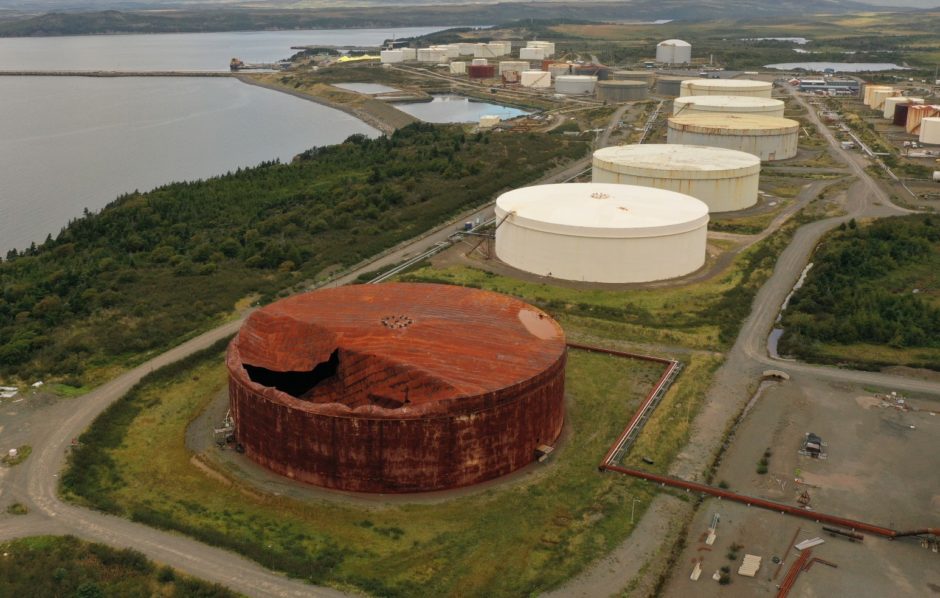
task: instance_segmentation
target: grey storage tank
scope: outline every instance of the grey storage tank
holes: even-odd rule
[[[600,100],[614,102],[623,102],[640,101],[647,98],[647,92],[648,88],[647,83],[641,81],[625,80],[598,81],[596,85],[597,97]]]
[[[667,76],[661,76],[656,78],[656,90],[658,95],[676,97],[680,95],[682,82],[688,79],[687,77]]]

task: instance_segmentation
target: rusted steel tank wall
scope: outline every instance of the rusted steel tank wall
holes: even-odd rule
[[[236,436],[249,458],[276,472],[294,479],[326,487],[360,492],[411,492],[435,490],[470,485],[510,473],[533,461],[535,449],[542,444],[552,445],[560,434],[564,419],[564,370],[566,358],[563,354],[550,369],[518,386],[482,396],[484,408],[469,412],[456,411],[442,416],[414,419],[376,419],[318,414],[268,400],[233,378],[230,383],[230,397]]]

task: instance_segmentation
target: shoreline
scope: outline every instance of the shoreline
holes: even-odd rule
[[[393,133],[398,129],[420,120],[399,110],[388,104],[375,99],[366,99],[360,107],[355,107],[335,102],[308,92],[288,88],[260,80],[251,75],[245,74],[237,74],[233,77],[243,83],[283,93],[347,113],[386,135]]]

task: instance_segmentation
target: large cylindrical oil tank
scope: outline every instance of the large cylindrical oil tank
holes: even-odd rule
[[[780,117],[784,116],[785,102],[776,99],[750,96],[736,96],[716,95],[714,96],[688,96],[676,98],[673,103],[673,114],[723,113],[746,114],[759,114],[767,116]]]
[[[884,89],[876,89],[872,90],[869,100],[870,100],[869,107],[874,110],[881,112],[884,108],[884,104],[888,97],[893,97],[897,92],[891,87]]]
[[[476,65],[472,64],[467,67],[467,72],[470,79],[485,79],[494,78],[496,75],[496,65],[487,64],[485,65]]]
[[[520,82],[523,87],[538,88],[551,88],[551,76],[549,72],[537,70],[528,70],[522,72]]]
[[[769,82],[744,79],[686,79],[681,83],[679,96],[725,95],[740,96],[748,96],[770,98],[772,94],[773,85]]]
[[[706,204],[711,212],[723,212],[743,209],[754,205],[757,200],[761,163],[758,157],[748,153],[716,147],[669,144],[636,144],[598,149],[593,155],[592,182],[648,186],[678,192],[697,198]]]
[[[940,117],[929,117],[922,119],[919,137],[919,142],[924,144],[935,145],[940,145]]]
[[[596,86],[597,96],[599,100],[614,102],[626,102],[643,100],[647,98],[648,84],[642,81],[624,80],[613,80],[609,81],[598,81]]]
[[[530,69],[530,63],[527,61],[500,61],[498,64],[498,74],[501,75],[513,71],[519,73]]]
[[[664,76],[658,76],[656,79],[656,90],[658,95],[673,97],[679,96],[681,91],[681,83],[687,79],[686,77]]]
[[[235,439],[247,458],[282,475],[308,483],[348,491],[392,493],[431,491],[470,485],[507,474],[533,462],[541,445],[554,445],[564,422],[565,337],[561,328],[548,314],[519,300],[497,293],[447,285],[393,283],[377,285],[354,285],[296,295],[253,311],[229,346],[226,360]]]
[[[597,82],[597,78],[593,76],[581,75],[558,75],[555,80],[555,88],[556,92],[569,95],[580,95],[593,94]]]
[[[895,108],[899,105],[908,105],[923,104],[925,99],[905,96],[893,96],[885,99],[883,113],[883,117],[893,121],[895,114]]]
[[[496,253],[499,258],[512,267],[542,276],[568,280],[608,283],[626,283],[645,282],[682,276],[702,267],[705,259],[708,208],[703,202],[686,195],[666,190],[630,185],[591,183],[528,186],[505,193],[496,200],[495,217],[501,224],[496,229]]]
[[[671,144],[702,145],[727,148],[754,154],[764,161],[784,160],[796,156],[798,140],[799,122],[790,119],[753,115],[727,114],[694,114],[674,116],[668,119],[667,141]]]
[[[940,106],[936,105],[928,105],[914,105],[909,107],[907,119],[905,126],[906,132],[912,134],[918,134],[920,130],[923,118],[940,115]]]
[[[656,53],[656,62],[666,64],[685,64],[691,62],[691,45],[687,42],[677,39],[668,39],[657,44]]]
[[[872,94],[876,91],[885,91],[889,90],[893,91],[893,88],[889,86],[873,84],[865,84],[863,92],[863,103],[867,106],[872,107]],[[894,95],[893,93],[890,95]]]
[[[647,70],[617,70],[611,72],[610,80],[625,80],[642,81],[651,86],[655,78],[655,73]]]

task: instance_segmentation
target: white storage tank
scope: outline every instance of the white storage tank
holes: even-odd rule
[[[544,48],[536,47],[527,47],[525,48],[520,48],[520,59],[527,60],[544,60],[547,56]]]
[[[503,56],[510,55],[512,51],[512,42],[508,40],[499,40],[491,42],[490,41],[491,45],[496,45],[500,46],[500,55]]]
[[[761,163],[758,157],[748,153],[722,148],[674,144],[635,144],[598,149],[593,155],[592,181],[598,183],[613,183],[646,186],[683,193],[703,201],[711,212],[724,212],[744,209],[757,203]]]
[[[667,64],[683,64],[691,62],[691,45],[687,42],[677,39],[668,39],[657,44],[656,53],[656,62]]]
[[[526,61],[500,61],[498,64],[498,74],[501,75],[513,71],[520,73],[530,69],[530,63]]]
[[[573,64],[556,62],[548,65],[548,71],[553,78],[563,75],[573,74]]]
[[[458,45],[459,54],[462,56],[471,56],[474,54],[476,43],[462,42],[456,45]]]
[[[474,57],[479,58],[497,58],[498,56],[497,49],[489,44],[479,43],[475,45],[474,53]]]
[[[521,78],[520,82],[523,87],[538,88],[551,88],[551,75],[549,72],[536,70],[526,70],[521,73]]]
[[[400,50],[384,50],[380,52],[380,59],[381,63],[386,64],[395,63],[399,63],[404,61],[404,53]]]
[[[455,58],[459,57],[459,46],[455,44],[448,44],[446,45],[441,45],[431,46],[431,48],[437,50],[441,52],[448,58]]]
[[[772,94],[773,84],[768,82],[744,79],[687,79],[681,82],[679,97],[692,96],[715,95],[748,96],[770,98]]]
[[[472,59],[471,64],[475,66],[483,65],[487,65],[488,63],[488,59],[484,58],[476,58]]]
[[[646,99],[648,87],[647,83],[642,81],[626,80],[608,80],[604,81],[598,81],[596,87],[598,100],[614,102],[621,102],[640,101]]]
[[[784,160],[796,156],[799,130],[799,123],[795,120],[757,115],[733,114],[682,114],[668,118],[667,142],[671,144],[696,145],[703,145],[743,151],[757,156],[764,161]]]
[[[919,138],[920,143],[932,145],[940,145],[940,117],[928,117],[922,119],[921,124]]]
[[[894,120],[895,110],[896,106],[904,104],[915,105],[919,105],[924,103],[924,99],[920,98],[904,96],[893,96],[885,99],[883,113],[883,117],[890,120]]]
[[[580,95],[593,94],[597,81],[597,77],[586,75],[561,75],[555,78],[555,88],[556,92],[569,95]]]
[[[889,86],[881,85],[870,84],[866,84],[864,88],[863,97],[863,103],[867,106],[871,107],[872,103],[871,99],[873,92],[878,91],[884,91],[891,90],[893,93],[893,88]],[[894,93],[890,94],[894,96]]]
[[[438,48],[422,48],[417,50],[417,61],[422,62],[437,63],[446,62],[448,58],[445,50]]]
[[[526,45],[527,48],[542,48],[544,56],[547,58],[554,56],[555,52],[555,46],[554,42],[542,41],[528,41]]]
[[[891,87],[883,89],[873,89],[869,98],[869,107],[877,111],[883,111],[885,102],[888,98],[896,95],[896,91]]]
[[[568,280],[608,283],[638,283],[678,277],[695,271],[705,263],[708,208],[704,203],[692,197],[671,191],[630,185],[591,183],[570,183],[527,187],[507,192],[497,199],[495,208],[496,220],[501,223],[496,229],[496,255],[510,266],[538,275]]]
[[[414,48],[400,48],[404,61],[413,61],[417,59],[417,50]]]
[[[464,61],[454,61],[449,63],[450,74],[466,74],[467,70],[467,63]]]
[[[710,95],[703,96],[688,96],[676,98],[673,103],[673,114],[714,113],[759,114],[776,117],[784,117],[785,102],[776,99],[750,96]]]

